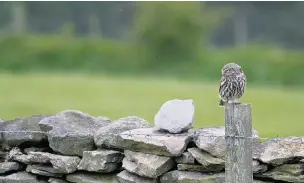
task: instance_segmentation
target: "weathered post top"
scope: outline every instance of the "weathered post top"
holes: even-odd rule
[[[253,183],[252,158],[252,125],[251,108],[251,104],[225,104],[225,127],[226,149],[227,153],[226,153],[225,176],[225,183]]]

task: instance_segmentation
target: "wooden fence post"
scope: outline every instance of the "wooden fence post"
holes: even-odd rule
[[[251,108],[251,104],[226,104],[225,109],[225,129],[226,149],[227,153],[225,162],[225,183],[253,183],[252,158],[252,125]]]

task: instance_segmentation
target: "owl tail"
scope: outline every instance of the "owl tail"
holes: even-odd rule
[[[225,103],[222,99],[220,100],[218,105],[221,107],[222,107],[226,104]]]

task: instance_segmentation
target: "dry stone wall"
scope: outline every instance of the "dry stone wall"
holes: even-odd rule
[[[172,100],[165,103],[156,115],[154,122],[155,126],[140,117],[132,116],[121,118],[113,121],[106,117],[94,117],[79,111],[70,110],[61,112],[55,115],[37,115],[7,121],[3,120],[0,124],[0,183],[121,183],[224,183],[225,155],[225,128],[221,126],[204,127],[196,130],[192,129],[194,122],[194,104],[192,100]],[[304,182],[304,148],[303,137],[288,137],[272,139],[265,142],[254,141],[252,166],[253,166],[254,183],[273,182]],[[258,133],[253,130],[253,136],[258,138]]]

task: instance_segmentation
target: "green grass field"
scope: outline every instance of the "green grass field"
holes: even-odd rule
[[[154,78],[124,78],[100,76],[64,75],[41,75],[37,74],[27,75],[20,75],[0,74],[0,94],[1,98],[0,113],[0,117],[6,119],[10,119],[27,116],[34,114],[50,114],[59,112],[63,110],[72,109],[79,110],[94,116],[107,116],[113,119],[133,115],[141,117],[153,123],[154,116],[163,103],[168,100],[177,98],[182,99],[194,99],[196,108],[195,123],[196,128],[213,125],[224,125],[224,109],[217,106],[218,102],[218,83],[192,83],[166,79]],[[304,89],[288,90],[276,87],[271,88],[250,86],[249,83],[245,94],[241,101],[245,103],[252,103],[253,126],[259,133],[260,137],[291,136],[304,136]]]

